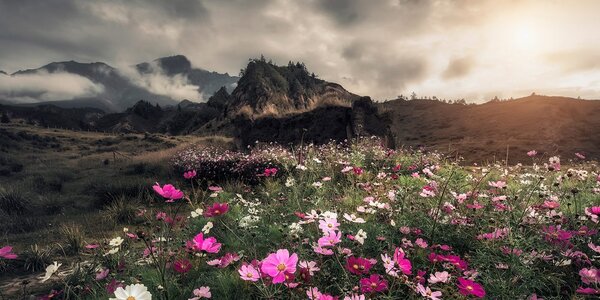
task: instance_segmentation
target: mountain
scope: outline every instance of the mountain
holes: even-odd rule
[[[430,100],[396,100],[378,104],[380,114],[388,120],[397,145],[414,146],[423,146],[454,156],[464,156],[468,162],[481,162],[494,159],[501,160],[506,159],[508,147],[509,163],[532,161],[526,155],[527,151],[534,149],[543,154],[545,159],[553,155],[560,155],[565,158],[574,158],[574,152],[585,152],[588,157],[600,159],[600,101],[580,100],[572,98],[533,95],[515,100],[472,105],[449,104]]]
[[[224,96],[219,102],[228,103],[226,112],[230,115],[242,114],[251,116],[272,115],[278,115],[311,110],[317,107],[331,105],[350,106],[353,101],[360,97],[347,91],[341,85],[325,81],[318,78],[313,74],[309,73],[305,65],[301,63],[290,63],[286,66],[278,66],[261,58],[252,60],[243,71],[243,75],[239,80],[237,86],[228,98]]]
[[[42,101],[32,104],[37,105],[50,104],[65,108],[84,107],[91,107],[101,109],[110,112],[120,112],[133,105],[140,100],[144,100],[163,106],[175,105],[183,99],[177,99],[173,96],[169,96],[153,90],[153,85],[158,84],[153,80],[162,80],[158,86],[167,85],[169,80],[174,80],[174,78],[187,84],[197,86],[197,90],[206,99],[224,85],[232,90],[238,79],[237,77],[192,67],[190,61],[183,55],[155,59],[152,63],[142,63],[135,66],[132,74],[131,71],[124,72],[105,63],[100,62],[88,63],[82,63],[74,61],[54,62],[36,69],[28,69],[15,72],[11,76],[20,76],[34,74],[42,74],[65,73],[78,75],[88,79],[95,84],[102,87],[102,91],[92,96],[77,97],[73,99],[69,99],[47,102]],[[36,99],[37,93],[25,94],[29,98]],[[144,76],[154,76],[147,83]]]
[[[157,67],[168,76],[172,77],[177,75],[185,77],[192,85],[198,86],[198,91],[202,94],[204,99],[206,100],[218,90],[222,87],[225,87],[231,91],[235,86],[239,78],[235,76],[231,76],[227,73],[220,73],[208,71],[200,68],[193,68],[190,61],[184,55],[174,55],[176,56],[165,57],[154,60],[152,63],[144,62],[135,66],[138,72],[142,74],[148,74],[157,71]]]

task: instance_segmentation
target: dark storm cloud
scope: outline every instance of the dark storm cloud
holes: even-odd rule
[[[350,91],[379,99],[391,97],[417,89],[433,89],[436,93],[454,88],[454,94],[462,93],[453,78],[477,78],[485,66],[471,63],[490,61],[482,56],[482,51],[495,62],[499,59],[488,46],[493,43],[496,35],[483,31],[496,14],[506,14],[532,6],[531,12],[541,12],[536,1],[500,2],[496,1],[404,0],[191,0],[68,0],[22,1],[0,0],[0,68],[11,73],[19,69],[38,67],[52,61],[76,60],[85,62],[102,61],[119,68],[169,55],[184,54],[198,67],[236,75],[249,59],[263,54],[277,63],[285,64],[290,60],[303,62],[323,79],[340,83]],[[596,64],[585,61],[570,63],[578,68]],[[512,23],[501,18],[501,29]],[[464,58],[467,52],[474,60]],[[500,45],[512,42],[504,40]]]
[[[463,57],[461,58],[457,58],[450,61],[447,67],[442,74],[443,79],[453,79],[463,77],[469,74],[474,65],[474,60],[470,57]]]

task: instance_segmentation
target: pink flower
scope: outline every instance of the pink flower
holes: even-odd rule
[[[215,186],[209,186],[208,189],[213,192],[221,192],[223,189],[221,187]]]
[[[222,215],[229,211],[229,204],[227,203],[215,203],[210,207],[208,207],[204,213],[205,218],[206,217],[213,217]]]
[[[187,273],[192,267],[192,265],[189,260],[185,259],[180,259],[182,260],[178,260],[173,263],[173,269],[177,272],[181,274]]]
[[[446,271],[442,271],[444,272],[435,272],[434,274],[430,274],[429,282],[430,284],[441,283],[445,283],[449,281],[450,277],[449,273]]]
[[[491,181],[487,183],[489,184],[488,185],[492,187],[499,188],[506,188],[507,185],[506,182],[502,181]]]
[[[410,275],[412,272],[412,267],[411,262],[407,259],[405,258],[405,254],[403,250],[402,249],[397,247],[395,250],[393,258],[394,260],[398,265],[398,266],[402,273],[406,275]]]
[[[545,200],[542,206],[543,208],[552,209],[558,208],[560,205],[561,204],[557,202],[552,200]]]
[[[238,271],[242,280],[255,282],[259,280],[260,279],[260,275],[257,269],[253,268],[255,267],[251,265],[242,265],[242,266]]]
[[[424,249],[428,247],[428,245],[426,241],[425,241],[421,238],[417,238],[415,242],[415,246],[416,245],[419,247]]]
[[[463,295],[467,296],[471,295],[476,297],[478,298],[482,298],[487,294],[481,285],[473,281],[463,278],[458,278],[458,286],[459,292]]]
[[[388,286],[388,281],[382,278],[382,276],[378,274],[373,274],[367,278],[363,278],[360,280],[361,290],[364,293],[381,292],[387,290]]]
[[[353,172],[355,175],[359,175],[363,174],[364,170],[362,168],[358,167],[357,168],[356,166],[352,168]]]
[[[196,170],[189,170],[191,171],[184,172],[183,176],[184,176],[185,179],[191,179],[195,177],[196,177],[197,173]]]
[[[209,287],[201,287],[199,288],[194,290],[193,292],[194,298],[190,298],[189,300],[198,300],[202,298],[211,298],[212,296]]]
[[[528,151],[527,154],[529,157],[533,157],[537,155],[537,151],[535,150],[530,150],[532,151]]]
[[[330,231],[329,233],[322,237],[318,240],[318,245],[321,247],[327,247],[334,246],[339,243],[341,242],[341,232],[337,231],[337,235],[335,231]]]
[[[226,253],[223,257],[213,260],[207,262],[207,264],[218,267],[219,268],[224,268],[228,266],[232,263],[239,260],[240,258],[238,254],[236,253]]]
[[[351,256],[347,258],[346,267],[346,269],[353,274],[357,275],[368,274],[370,269],[371,268],[373,264],[367,259],[358,257]]]
[[[324,248],[320,246],[316,245],[314,246],[313,247],[313,251],[316,253],[323,255],[329,256],[334,254],[333,250],[332,250],[328,248]]]
[[[162,188],[157,182],[153,187],[154,191],[167,200],[166,202],[174,202],[174,200],[177,200],[182,198],[183,196],[183,192],[182,192],[174,187],[174,186],[170,184],[165,184]]]
[[[99,245],[97,244],[89,244],[84,247],[87,249],[95,249],[99,247]]]
[[[103,269],[96,273],[95,279],[98,281],[105,279],[108,275],[110,270],[107,268],[103,268]]]
[[[580,159],[584,160],[586,158],[584,154],[577,152],[576,151],[575,156],[576,156]]]
[[[205,240],[203,234],[204,233],[200,233],[195,236],[193,240],[193,244],[194,250],[199,251],[204,251],[208,253],[216,253],[220,252],[221,244],[217,242],[216,238],[212,237],[207,237]]]
[[[288,273],[292,274],[296,272],[296,265],[298,261],[298,257],[296,253],[294,253],[290,256],[288,249],[279,249],[276,253],[272,253],[267,256],[262,262],[261,271],[266,274],[273,278],[273,283],[281,283],[285,281],[285,274]]]
[[[348,296],[345,296],[343,300],[365,300],[365,295],[361,294],[352,294]]]
[[[278,170],[277,168],[265,168],[263,174],[262,174],[259,176],[271,177],[275,176],[277,174]]]
[[[429,287],[424,287],[423,285],[419,284],[418,284],[416,289],[421,295],[422,296],[431,300],[441,300],[442,292],[438,291],[433,292]]]
[[[575,291],[580,294],[584,294],[591,295],[600,294],[600,290],[597,290],[593,288],[588,287],[586,288],[580,287]]]
[[[12,251],[13,248],[10,246],[6,246],[1,248],[0,249],[0,258],[2,258],[10,260],[16,259],[18,256],[14,253]]]
[[[320,220],[319,223],[319,228],[325,233],[333,232],[334,231],[338,230],[338,226],[340,225],[335,218],[327,218],[323,220]]]
[[[579,271],[579,274],[583,283],[588,284],[600,283],[600,272],[598,269],[591,267],[593,268],[584,268]]]

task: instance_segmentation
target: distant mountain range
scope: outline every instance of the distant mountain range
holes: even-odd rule
[[[84,63],[72,61],[54,62],[36,69],[30,69],[18,71],[10,75],[16,78],[22,76],[38,74],[72,74],[80,76],[103,88],[102,91],[92,96],[77,97],[73,99],[50,101],[39,101],[25,104],[30,106],[44,104],[50,104],[64,108],[87,107],[98,108],[108,112],[120,112],[133,105],[140,100],[144,100],[164,106],[175,105],[183,99],[169,94],[165,84],[178,84],[177,88],[190,88],[204,99],[192,99],[197,101],[206,100],[222,86],[231,91],[235,87],[238,77],[197,68],[193,68],[190,61],[184,55],[178,55],[156,59],[151,62],[140,63],[132,67],[132,70],[120,70],[102,62]],[[17,104],[19,101],[10,101],[10,95],[4,95],[0,94],[0,99],[6,104]],[[35,100],[39,92],[25,93],[18,96]],[[159,91],[162,87],[166,92]]]
[[[211,89],[215,91],[205,104],[187,100],[175,102],[171,99],[135,101],[127,108],[118,113],[108,113],[96,108],[61,108],[53,104],[30,106],[0,105],[0,112],[11,118],[42,126],[117,132],[148,132],[172,134],[221,135],[234,137],[241,147],[257,141],[287,143],[311,142],[322,143],[332,140],[350,140],[358,136],[381,136],[390,147],[423,147],[455,157],[464,156],[468,162],[482,162],[509,158],[509,163],[531,160],[524,153],[535,148],[545,159],[552,154],[574,159],[574,152],[583,153],[590,158],[600,159],[600,101],[534,95],[513,100],[488,102],[483,104],[447,103],[434,100],[410,100],[400,99],[379,103],[346,91],[342,86],[320,79],[300,63],[290,63],[286,66],[278,66],[263,59],[251,60],[233,90],[229,92],[226,85],[216,88],[216,78],[228,83],[226,75],[215,75],[194,69],[184,57],[176,56],[134,66],[139,74],[152,73],[154,68],[160,68],[167,77],[182,74],[206,86],[211,86],[199,78],[213,78]],[[92,77],[84,71],[90,69],[90,65],[68,64],[60,67]],[[98,75],[94,78],[114,79],[113,69],[108,69],[107,75]]]

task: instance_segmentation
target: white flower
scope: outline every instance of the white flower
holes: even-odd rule
[[[237,225],[241,228],[249,228],[251,227],[260,220],[260,217],[252,215],[249,215],[242,217]]]
[[[56,273],[59,267],[62,265],[55,261],[52,265],[47,266],[46,270],[46,274],[42,277],[41,282],[44,282],[50,279],[52,275]]]
[[[362,245],[367,237],[367,233],[361,229],[360,229],[355,236],[355,240],[359,242]]]
[[[120,237],[117,237],[115,238],[110,241],[109,240],[109,245],[113,247],[118,247],[123,243],[124,239]]]
[[[300,224],[296,223],[293,223],[289,225],[290,234],[296,236],[300,233],[304,232],[303,231],[303,229]]]
[[[307,170],[307,167],[303,165],[298,165],[297,164],[296,169],[304,171]]]
[[[321,216],[326,219],[337,219],[338,216],[337,213],[329,211],[326,211],[322,213]]]
[[[314,182],[313,181],[312,186],[318,188],[322,187],[323,184],[320,182]]]
[[[196,218],[203,215],[203,209],[199,208],[197,208],[197,209],[191,212],[191,218]]]
[[[117,288],[114,293],[116,298],[110,298],[110,300],[152,300],[152,294],[148,290],[143,284],[134,284],[132,285],[127,285],[124,290],[122,287]]]
[[[129,230],[126,226],[125,228],[124,226],[123,231],[125,233],[129,232]]]
[[[111,249],[103,256],[106,256],[114,254],[118,252],[119,252],[119,248],[117,247]]]
[[[208,234],[213,227],[213,223],[210,221],[203,227],[202,231],[204,234]]]
[[[362,218],[358,217],[354,214],[350,214],[345,213],[344,216],[345,219],[351,222],[358,223],[365,223],[365,220]]]
[[[295,183],[295,179],[293,177],[289,177],[286,179],[285,186],[288,187],[292,187]]]

